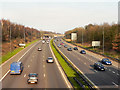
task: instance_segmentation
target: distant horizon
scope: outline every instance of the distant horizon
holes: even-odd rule
[[[118,3],[116,2],[78,2],[49,2],[39,2],[37,3],[33,1],[32,3],[28,2],[20,2],[22,3],[14,2],[2,2],[2,4],[0,4],[0,12],[3,12],[0,14],[0,18],[3,19],[7,19],[14,23],[24,25],[27,27],[31,27],[39,30],[46,31],[50,31],[58,33],[62,33],[62,34],[66,31],[71,30],[78,27],[84,27],[85,25],[92,24],[96,24],[100,25],[104,23],[112,24],[113,23],[118,24]]]

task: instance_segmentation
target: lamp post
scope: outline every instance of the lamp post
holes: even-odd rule
[[[103,28],[103,55],[104,53],[104,26]]]
[[[9,28],[10,30],[10,54],[11,52],[11,23]]]
[[[83,44],[83,29],[82,31],[82,46]]]

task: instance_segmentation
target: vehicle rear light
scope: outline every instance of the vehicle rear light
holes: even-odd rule
[[[21,70],[18,71],[21,72]]]

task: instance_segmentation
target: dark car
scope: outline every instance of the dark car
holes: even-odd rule
[[[104,64],[108,65],[112,65],[112,62],[107,58],[103,58],[101,62]]]
[[[67,45],[64,45],[65,48],[67,48]]]
[[[105,71],[105,69],[103,65],[101,64],[103,63],[97,62],[94,64],[94,69],[98,70]]]
[[[76,47],[72,48],[75,50],[78,50],[78,48]]]
[[[86,51],[85,50],[81,50],[80,53],[82,54],[86,54]]]
[[[67,48],[68,51],[72,51],[72,48]]]
[[[38,74],[34,73],[31,73],[27,76],[29,76],[28,81],[27,79],[28,84],[31,83],[37,83],[38,81],[38,77],[37,79]]]

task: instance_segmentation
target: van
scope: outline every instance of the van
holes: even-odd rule
[[[22,62],[13,62],[10,66],[10,74],[21,74],[23,70],[23,66]]]

